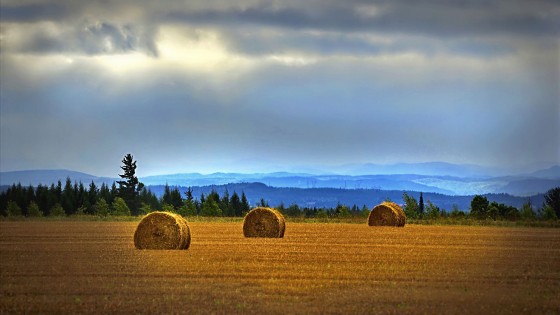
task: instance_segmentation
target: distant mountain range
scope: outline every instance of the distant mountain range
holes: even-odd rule
[[[384,175],[410,174],[421,175],[442,176],[465,177],[487,177],[508,175],[507,171],[502,169],[466,164],[456,164],[441,162],[427,162],[423,163],[402,163],[385,165],[368,163],[366,164],[348,164],[332,168],[337,174],[358,175],[367,174]]]
[[[172,186],[194,186],[223,185],[233,183],[245,183],[260,182],[272,187],[297,188],[325,188],[399,190],[429,192],[450,195],[466,195],[500,193],[506,193],[518,196],[529,196],[545,192],[551,188],[560,186],[560,166],[556,166],[526,174],[503,176],[492,176],[488,174],[497,174],[503,171],[470,165],[459,165],[437,162],[433,163],[407,164],[400,164],[390,165],[383,168],[379,165],[370,164],[350,166],[345,166],[346,172],[350,173],[351,167],[355,171],[360,170],[362,175],[316,174],[283,172],[250,174],[230,173],[217,173],[205,175],[193,173],[151,176],[141,178],[142,182],[148,185],[168,184]]]
[[[115,178],[105,177],[100,177],[80,172],[62,169],[56,170],[26,170],[20,171],[0,172],[0,185],[10,185],[20,183],[25,186],[30,185],[36,186],[40,184],[45,185],[50,185],[51,183],[55,183],[60,180],[64,185],[64,181],[69,177],[72,181],[81,182],[85,184],[89,184],[93,181],[97,185],[104,183],[110,184],[119,179]]]
[[[359,207],[365,206],[369,208],[386,200],[391,200],[399,204],[403,204],[403,190],[355,189],[319,188],[293,188],[271,187],[261,183],[238,183],[222,185],[200,186],[191,187],[193,196],[198,199],[203,192],[206,196],[213,190],[223,196],[227,189],[230,196],[236,191],[240,196],[242,192],[246,194],[249,203],[253,206],[259,204],[262,197],[270,206],[275,207],[283,203],[285,207],[295,204],[301,207],[334,207],[338,204],[350,206],[355,205]],[[452,196],[435,193],[423,193],[425,205],[430,201],[435,205],[449,212],[455,207],[464,211],[468,211],[473,195],[461,196]],[[544,198],[543,194],[526,197],[513,196],[508,194],[483,194],[490,202],[494,201],[519,208],[530,199],[533,206],[539,207],[543,204]],[[151,191],[160,197],[163,193],[165,186],[161,185],[150,186]],[[409,195],[419,200],[420,192],[406,191]],[[187,187],[178,187],[181,193],[185,192]]]
[[[371,164],[355,165],[347,165],[339,168],[339,172],[347,175],[298,173],[283,172],[242,174],[244,173],[217,173],[209,174],[189,173],[161,175],[141,177],[140,181],[149,186],[166,185],[187,187],[221,185],[245,183],[262,183],[270,187],[285,188],[301,188],[305,189],[326,188],[364,190],[364,189],[377,190],[413,191],[451,195],[465,195],[503,193],[524,197],[543,193],[552,188],[560,186],[560,165],[526,174],[503,176],[496,176],[501,171],[470,165],[463,165],[435,162],[434,163],[400,164],[385,166]],[[0,172],[0,185],[11,185],[15,183],[26,185],[50,184],[70,177],[72,181],[82,182],[87,185],[92,181],[98,186],[104,183],[111,184],[119,178],[99,177],[84,173],[67,170],[31,170],[24,171]],[[366,175],[348,175],[348,173],[361,172]]]

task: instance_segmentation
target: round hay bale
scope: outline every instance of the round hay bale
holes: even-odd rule
[[[285,220],[282,214],[275,209],[263,207],[257,207],[252,210],[245,216],[243,224],[243,232],[245,237],[258,237],[279,238],[283,238],[285,230]]]
[[[191,237],[187,221],[180,215],[168,212],[152,212],[142,218],[136,229],[134,236],[134,244],[137,249],[164,249],[168,250],[175,249],[189,249]]]
[[[403,210],[402,207],[395,203],[393,202],[387,201],[383,203],[390,205],[394,210],[396,210],[400,217],[400,221],[398,226],[404,226],[406,223],[406,215]]]
[[[373,208],[368,217],[368,226],[394,226],[401,227],[405,225],[406,221],[406,217],[401,207],[394,203],[390,202],[383,202]]]

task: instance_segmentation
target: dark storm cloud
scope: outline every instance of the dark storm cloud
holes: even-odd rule
[[[463,2],[458,5],[454,2],[430,1],[396,1],[378,1],[353,3],[341,2],[322,3],[313,7],[307,7],[305,3],[297,6],[288,6],[280,7],[268,4],[259,4],[251,7],[227,10],[176,11],[168,13],[167,18],[171,20],[215,25],[219,24],[231,26],[247,24],[279,27],[291,29],[314,29],[344,31],[362,31],[415,34],[446,37],[459,36],[481,36],[505,34],[532,36],[548,36],[557,34],[560,28],[559,9],[554,3],[521,1],[497,1]],[[374,5],[369,10],[365,5]]]
[[[58,20],[66,16],[71,13],[65,5],[52,3],[36,4],[18,5],[14,6],[10,5],[2,5],[0,8],[0,17],[3,22],[33,22],[47,20]]]
[[[192,1],[185,3],[177,1],[167,1],[163,4],[146,1],[120,1],[115,3],[102,1],[61,1],[45,4],[1,5],[3,22],[20,23],[51,21],[63,29],[58,32],[48,32],[40,28],[29,35],[14,49],[29,53],[75,52],[89,54],[101,54],[140,51],[152,56],[158,56],[157,41],[158,28],[169,23],[184,24],[184,28],[210,27],[222,34],[234,51],[247,54],[267,54],[271,52],[296,51],[330,54],[346,53],[362,55],[399,52],[418,51],[429,54],[440,50],[468,54],[492,56],[516,50],[514,43],[520,38],[534,40],[541,38],[545,42],[558,35],[560,30],[560,8],[552,1],[411,1],[316,1],[251,2],[222,3],[218,1]],[[397,36],[393,43],[372,42],[359,35]],[[283,34],[278,38],[259,31],[277,30]],[[320,34],[309,35],[309,31],[316,31]]]
[[[545,1],[520,1],[350,1],[263,2],[256,4],[223,9],[217,8],[193,10],[177,10],[159,15],[159,22],[169,22],[184,23],[186,27],[205,26],[220,30],[231,49],[240,53],[255,55],[263,55],[286,52],[316,53],[321,55],[340,54],[349,54],[358,56],[405,52],[418,52],[429,55],[441,52],[490,57],[515,52],[526,40],[548,46],[558,36],[560,29],[560,7],[553,2]],[[369,40],[370,35],[392,38],[389,42]]]

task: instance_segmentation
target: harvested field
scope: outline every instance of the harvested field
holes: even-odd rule
[[[501,313],[559,313],[560,307],[560,229],[438,226],[370,227],[365,224],[350,224],[290,223],[283,239],[244,238],[241,223],[190,222],[191,245],[188,251],[135,250],[133,237],[137,222],[33,222],[0,222],[0,313],[246,313],[284,314],[289,313],[463,313],[478,314]]]

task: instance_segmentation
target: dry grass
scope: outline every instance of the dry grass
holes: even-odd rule
[[[560,308],[560,234],[557,229],[533,228],[434,226],[408,225],[401,229],[386,227],[371,228],[364,224],[325,224],[291,223],[284,238],[244,238],[241,222],[189,222],[193,237],[189,251],[135,251],[132,235],[138,223],[132,222],[29,222],[0,222],[0,313],[116,313],[263,314],[388,313],[427,314],[442,313],[459,314],[518,313],[555,314]]]
[[[245,217],[243,223],[243,233],[245,237],[255,237],[278,238],[284,237],[286,225],[283,215],[278,211],[274,209],[265,207],[258,207],[251,210]]]
[[[191,236],[187,221],[180,215],[168,212],[152,212],[142,218],[135,231],[134,236],[134,244],[137,249],[186,249],[190,246]]]
[[[406,222],[406,217],[401,207],[395,203],[391,202],[383,202],[373,208],[368,217],[368,226],[392,226],[403,227]]]

